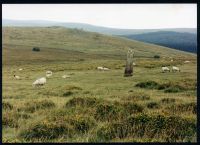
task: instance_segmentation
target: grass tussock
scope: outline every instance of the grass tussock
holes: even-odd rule
[[[191,103],[180,104],[172,105],[167,107],[167,110],[170,110],[171,112],[178,113],[190,112],[194,114],[197,114],[197,104],[193,102]]]
[[[122,100],[129,101],[137,101],[142,100],[140,101],[150,100],[150,96],[146,94],[142,93],[132,92],[134,93],[132,93],[129,95],[122,98]]]
[[[18,109],[18,111],[24,111],[28,112],[33,113],[38,110],[46,109],[50,109],[55,107],[56,106],[54,102],[50,100],[43,100],[41,101],[37,101],[27,102],[24,106],[24,107]]]
[[[2,102],[3,111],[4,110],[12,110],[13,109],[13,105],[8,102]]]
[[[27,120],[26,119],[32,118],[31,117],[29,114],[25,113],[13,112],[15,111],[7,112],[8,111],[4,112],[3,111],[2,122],[3,127],[5,127],[18,128],[19,126],[18,120],[19,122],[20,118],[21,120],[23,119]]]

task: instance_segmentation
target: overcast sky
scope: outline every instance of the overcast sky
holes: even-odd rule
[[[197,28],[197,4],[2,4],[2,19],[29,20],[47,20],[65,22],[75,22],[86,23],[101,26],[117,28],[134,29],[141,29],[164,28]]]

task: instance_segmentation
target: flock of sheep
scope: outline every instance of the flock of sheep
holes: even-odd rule
[[[172,72],[178,72],[176,71],[180,72],[180,68],[176,67],[177,66],[172,66]],[[167,67],[162,67],[162,72],[170,72],[170,69]],[[184,63],[189,63],[191,61],[184,61]]]
[[[35,87],[42,86],[46,84],[47,80],[46,78],[50,78],[53,74],[53,72],[51,71],[46,71],[46,77],[42,77],[36,80],[32,83],[32,86]],[[21,76],[14,75],[14,78],[18,80],[22,79],[19,77]],[[65,79],[66,78],[70,78],[70,76],[68,75],[64,75],[61,77]],[[24,69],[20,68],[19,71],[22,71]]]
[[[47,80],[46,78],[50,78],[53,74],[53,72],[51,71],[46,71],[46,77],[42,77],[34,81],[32,84],[33,87],[38,86],[42,86],[46,84]],[[96,70],[104,71],[108,71],[111,69],[104,67],[100,66],[96,68],[98,69]],[[180,73],[180,68],[176,67],[177,66],[172,66],[172,72],[176,72],[179,71]],[[166,67],[162,67],[162,72],[170,72],[170,69],[169,68],[165,66]],[[18,80],[22,79],[19,77],[21,76],[14,75],[14,78]],[[62,78],[70,78],[70,76],[68,75],[63,75]],[[186,61],[183,63],[188,63],[191,61]],[[21,71],[24,69],[20,68],[19,71]],[[134,66],[137,64],[133,63],[133,67]]]
[[[180,73],[180,68],[176,67],[177,66],[172,66],[172,72],[173,72],[179,71]],[[162,72],[168,72],[166,71],[170,72],[170,69],[167,67],[162,67]]]

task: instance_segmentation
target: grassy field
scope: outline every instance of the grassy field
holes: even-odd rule
[[[3,27],[3,46],[2,85],[3,132],[3,142],[196,142],[197,134],[197,64],[196,55],[142,42],[128,40],[124,38],[107,36],[75,29],[67,29],[60,27],[37,28],[11,27]],[[135,53],[134,62],[136,63],[132,77],[123,77],[127,48],[133,48]],[[51,70],[53,74],[52,78],[47,78],[47,84],[39,88],[33,88],[32,84],[37,78],[45,76],[46,70]],[[176,72],[162,73],[160,67],[164,65],[171,67],[174,65],[180,67],[181,72]],[[103,72],[96,69],[99,66],[105,66],[112,70]],[[41,51],[37,52],[32,51],[32,47],[40,47]],[[13,74],[21,76],[21,80],[14,79]],[[62,75],[69,74],[70,78],[63,79]],[[160,55],[160,59],[153,58],[154,55]],[[185,64],[184,60],[189,60],[190,62]],[[20,72],[19,68],[24,68]],[[173,58],[174,61],[169,61]]]

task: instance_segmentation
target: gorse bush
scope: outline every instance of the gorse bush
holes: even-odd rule
[[[91,107],[97,104],[98,100],[95,98],[90,98],[88,97],[84,98],[78,97],[74,97],[76,98],[73,98],[66,103],[66,107],[71,107],[78,106],[78,105],[83,107],[86,106]]]
[[[151,114],[144,114],[144,106],[140,105],[133,101],[111,101],[100,99],[88,97],[74,97],[68,101],[63,108],[56,110],[51,111],[45,118],[34,123],[28,125],[28,127],[20,131],[20,137],[28,141],[32,141],[36,139],[46,141],[44,140],[63,138],[70,140],[75,136],[82,136],[87,137],[89,142],[109,142],[118,139],[133,138],[141,139],[148,138],[150,142],[158,138],[164,141],[171,142],[186,141],[190,141],[194,138],[196,131],[196,123],[195,119],[184,118],[174,115],[176,114],[171,115]],[[175,110],[180,111],[186,111],[195,112],[196,105],[188,103],[188,104],[177,105]],[[146,103],[147,108],[155,109],[161,106],[156,102],[150,101],[152,102]],[[167,103],[169,99],[164,98],[162,102]],[[167,108],[171,112],[173,108]]]
[[[130,114],[142,112],[144,108],[143,106],[136,104],[138,103],[130,102],[124,102],[123,104],[122,102],[122,106],[124,110],[124,112],[126,112]]]
[[[136,84],[135,87],[145,88],[147,89],[151,89],[164,90],[165,93],[175,93],[180,92],[186,90],[184,87],[177,84],[170,83],[160,84],[154,81],[147,81],[145,82],[141,82]]]
[[[176,101],[174,98],[164,98],[161,100],[161,104],[162,103],[166,104],[173,103]]]
[[[136,87],[145,88],[152,89],[156,89],[157,88],[159,84],[157,82],[153,81],[148,81],[146,82],[142,82],[135,85]]]
[[[167,93],[175,93],[180,92],[184,90],[185,89],[181,87],[177,85],[177,86],[170,87],[165,89],[164,92]]]
[[[151,102],[147,103],[147,108],[152,109],[156,109],[160,107],[160,105],[156,102]]]
[[[51,139],[55,139],[60,137],[71,138],[76,134],[78,134],[87,133],[89,129],[91,129],[95,124],[95,120],[91,117],[80,115],[72,115],[68,116],[64,115],[64,116],[59,114],[53,117],[51,116],[44,118],[44,119],[29,125],[29,126],[27,129],[23,130],[20,132],[20,136],[26,140],[40,139],[45,140]]]
[[[118,118],[118,114],[120,111],[120,109],[117,105],[105,103],[100,103],[102,104],[98,104],[96,107],[96,110],[95,117],[98,121],[99,120],[103,121],[116,119]]]
[[[30,126],[27,130],[23,130],[20,134],[20,136],[26,140],[41,139],[45,140],[57,138],[62,135],[65,135],[65,137],[70,137],[72,136],[74,132],[74,127],[67,123],[64,124],[60,122],[54,122],[42,121],[44,122],[40,122],[30,125]]]
[[[64,97],[72,95],[74,93],[71,91],[67,91],[64,93],[63,94]]]
[[[158,55],[154,55],[154,59],[155,58],[157,59],[161,57]]]
[[[36,52],[40,51],[40,48],[36,47],[33,47],[32,51],[36,51]]]

